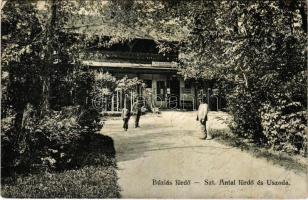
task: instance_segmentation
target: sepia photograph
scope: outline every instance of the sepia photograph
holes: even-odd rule
[[[1,198],[96,199],[231,199],[308,199],[307,60],[307,0],[69,0],[0,0],[1,6]]]

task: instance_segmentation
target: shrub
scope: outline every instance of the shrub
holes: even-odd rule
[[[24,123],[24,127],[21,133],[17,134],[13,127],[14,117],[2,119],[2,133],[1,137],[2,141],[2,160],[1,195],[8,198],[118,198],[120,189],[117,183],[115,152],[113,141],[110,137],[101,135],[94,131],[99,129],[98,124],[100,124],[98,113],[93,110],[88,110],[81,112],[78,107],[66,107],[59,111],[49,111],[43,118],[37,119],[32,114],[30,109],[26,111],[28,116]],[[80,122],[79,119],[87,119]]]
[[[13,166],[14,166],[14,161],[17,155],[16,148],[14,144],[14,135],[15,135],[12,130],[14,119],[12,116],[10,116],[3,119],[1,119],[1,158],[2,174],[6,174],[9,175],[7,169],[8,169]]]
[[[35,117],[29,117],[25,120],[24,127],[21,132],[17,133],[13,127],[8,128],[4,133],[2,137],[3,141],[2,144],[6,144],[3,148],[4,152],[3,151],[4,156],[10,156],[5,159],[8,163],[4,163],[3,167],[10,168],[19,171],[28,171],[36,169],[43,170],[49,168],[55,168],[64,163],[69,163],[70,161],[68,154],[75,150],[74,145],[79,139],[79,127],[75,118],[66,118],[59,112],[51,112],[38,121]]]
[[[229,102],[229,108],[233,116],[234,120],[230,127],[232,131],[236,134],[241,137],[253,139],[257,143],[262,144],[266,138],[262,133],[261,120],[260,115],[258,110],[259,108],[259,101],[260,99],[255,96],[253,92],[249,91],[241,90],[237,89],[231,94],[230,94],[228,98]]]
[[[108,138],[94,133],[102,127],[98,113],[94,110],[88,110],[81,112],[78,107],[71,107],[61,110],[63,111],[51,111],[42,118],[37,120],[34,116],[29,115],[25,122],[21,133],[16,133],[12,125],[10,125],[12,120],[7,119],[3,119],[4,125],[2,128],[2,161],[4,169],[8,171],[22,172],[26,172],[42,170],[61,170],[79,167],[85,162],[80,162],[89,151],[95,149],[90,149],[89,145],[95,140],[100,141],[101,147],[99,153],[106,156],[107,154],[109,157],[108,151],[105,155],[104,151],[108,143]],[[83,115],[78,113],[87,113]],[[88,158],[89,163],[91,163]]]
[[[263,104],[263,108],[261,110],[263,132],[267,139],[268,145],[272,148],[276,150],[282,150],[291,153],[297,153],[303,155],[307,155],[307,136],[305,133],[306,126],[305,125],[307,122],[306,113],[302,106],[300,102],[289,102],[286,100],[280,100],[277,105],[274,106],[269,103]]]
[[[94,132],[98,131],[102,128],[103,124],[100,119],[100,114],[96,109],[92,108],[84,110],[78,115],[78,124],[86,129],[89,129],[89,131]]]
[[[78,72],[74,80],[75,82],[75,86],[74,91],[75,95],[74,96],[74,100],[75,104],[79,105],[82,107],[89,107],[91,106],[90,102],[91,103],[94,93],[93,94],[95,83],[95,76],[94,72],[86,71],[80,71],[82,72]]]

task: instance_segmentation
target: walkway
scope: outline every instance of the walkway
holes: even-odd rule
[[[308,196],[307,176],[304,174],[297,174],[292,171],[288,171],[281,167],[272,165],[262,158],[256,158],[247,153],[235,148],[230,147],[220,144],[214,140],[202,140],[197,138],[200,136],[200,128],[196,118],[196,112],[168,112],[164,112],[160,115],[150,115],[142,116],[141,123],[141,128],[137,129],[133,128],[133,117],[130,123],[130,127],[127,133],[122,130],[122,120],[108,120],[105,126],[102,130],[102,133],[110,136],[114,139],[116,151],[117,152],[119,183],[122,189],[122,198],[228,198],[232,197],[277,198],[302,198]],[[210,128],[215,129],[219,128],[224,129],[226,126],[221,119],[226,116],[219,113],[211,113],[209,118],[210,122]],[[267,185],[267,180],[278,181],[284,183],[288,182],[291,185]],[[239,185],[240,179],[242,184],[249,184],[252,180],[254,185]],[[258,181],[263,183],[263,185],[257,185]],[[188,185],[176,185],[176,183],[180,183]],[[162,182],[164,185],[157,185]],[[235,182],[236,186],[231,184]],[[173,185],[165,185],[171,183]]]

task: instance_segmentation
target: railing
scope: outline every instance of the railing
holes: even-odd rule
[[[94,51],[90,52],[84,52],[79,55],[82,59],[98,61],[106,61],[111,59],[126,60],[135,60],[147,62],[155,61],[162,62],[170,62],[178,60],[176,55],[167,55],[165,56],[157,54],[151,53],[128,52],[123,52],[103,51],[98,51],[92,52]]]
[[[195,111],[196,107],[193,95],[189,95],[185,94],[181,95],[175,95],[171,94],[167,96],[158,95],[154,96],[148,96],[141,95],[136,92],[132,92],[125,94],[121,91],[118,91],[111,95],[103,95],[97,94],[97,96],[93,98],[92,103],[93,108],[97,109],[102,112],[109,112],[107,111],[117,112],[121,111],[124,107],[128,107],[133,108],[133,104],[138,100],[136,99],[142,99],[143,106],[148,107],[160,109],[164,108],[173,109],[191,109]]]

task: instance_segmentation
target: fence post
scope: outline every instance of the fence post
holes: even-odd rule
[[[184,109],[185,105],[184,106],[185,102],[184,104],[185,97],[185,94],[183,94],[182,105],[182,109]]]
[[[132,109],[133,105],[133,92],[131,91],[130,99],[130,103],[131,107],[130,105],[131,113],[133,111],[133,107]]]
[[[124,108],[126,108],[126,93],[124,96]]]
[[[219,111],[219,99],[216,95],[217,105],[217,111]]]
[[[194,97],[192,102],[193,106],[193,110],[195,110],[195,101]]]
[[[212,89],[208,88],[207,95],[207,102],[209,106],[210,104],[210,90]]]
[[[111,103],[112,103],[111,107],[111,111],[114,111],[114,94],[112,94],[112,96]]]
[[[119,91],[116,91],[117,96],[116,97],[116,106],[118,112],[119,110]]]

